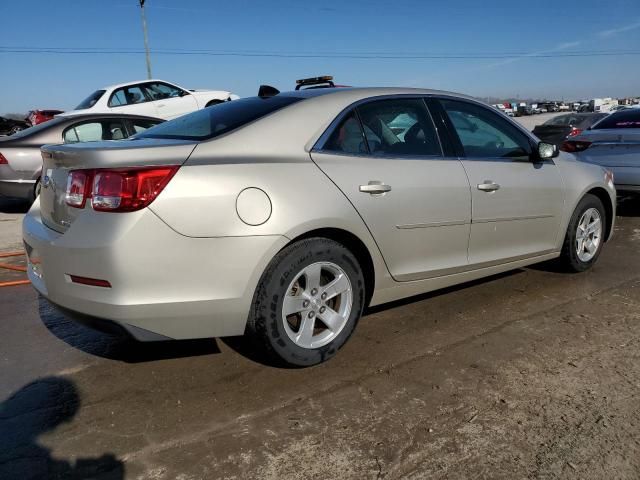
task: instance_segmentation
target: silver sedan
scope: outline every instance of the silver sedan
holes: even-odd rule
[[[593,265],[613,231],[615,194],[611,173],[599,166],[583,163],[538,140],[507,117],[470,97],[438,91],[390,88],[340,89],[329,88],[255,96],[203,110],[157,126],[127,141],[43,147],[43,191],[24,220],[23,235],[29,259],[28,275],[37,291],[78,320],[99,323],[111,322],[141,341],[251,334],[262,349],[284,363],[299,366],[313,365],[332,357],[351,336],[364,308],[556,258],[568,270],[580,273]]]

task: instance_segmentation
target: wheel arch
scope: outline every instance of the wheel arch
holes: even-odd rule
[[[368,306],[373,294],[375,287],[375,270],[373,258],[365,243],[356,235],[351,232],[340,228],[329,227],[327,228],[319,228],[310,230],[291,239],[287,246],[308,238],[317,237],[327,238],[335,241],[343,245],[353,253],[361,266],[365,283],[365,307]]]
[[[584,194],[591,194],[597,197],[602,203],[605,209],[606,221],[605,229],[606,227],[605,237],[608,241],[611,238],[613,221],[614,209],[611,198],[608,192],[604,188],[600,187],[593,187]]]

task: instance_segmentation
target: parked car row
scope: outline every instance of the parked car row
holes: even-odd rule
[[[224,103],[169,120],[122,141],[71,142],[42,146],[42,191],[22,223],[29,278],[39,292],[74,318],[115,325],[139,340],[148,341],[248,334],[276,361],[295,366],[311,366],[333,357],[352,335],[364,308],[550,259],[558,259],[567,270],[582,271],[592,267],[614,229],[615,194],[610,171],[582,161],[539,140],[519,124],[471,97],[441,91],[395,88],[337,88],[331,83],[301,81],[297,90],[283,93],[264,85],[257,96]],[[80,140],[77,124],[63,127],[60,139]],[[109,124],[99,130],[112,139],[116,132]],[[119,87],[106,94],[106,106]]]

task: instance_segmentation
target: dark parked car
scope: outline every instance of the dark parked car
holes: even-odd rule
[[[12,135],[15,133],[25,129],[30,126],[27,122],[3,117],[0,117],[0,135]]]
[[[52,120],[54,116],[64,112],[60,110],[31,110],[25,120],[33,126],[34,126],[47,121]]]
[[[603,118],[608,115],[605,113],[571,113],[557,116],[550,119],[541,125],[537,125],[533,130],[533,134],[537,136],[542,141],[560,146],[566,138],[575,136],[587,129]]]
[[[109,140],[121,140],[161,123],[163,120],[151,117],[133,115],[97,113],[65,117],[59,117],[5,138],[0,138],[0,196],[14,197],[33,200],[37,195],[42,166],[40,147],[46,144],[65,144]]]

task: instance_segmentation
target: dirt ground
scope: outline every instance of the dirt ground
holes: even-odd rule
[[[0,288],[0,479],[54,478],[163,479],[338,479],[499,478],[640,479],[640,201],[625,201],[621,207],[614,240],[607,245],[595,269],[580,275],[557,273],[551,265],[541,265],[370,310],[345,348],[329,363],[308,369],[292,370],[270,367],[241,339],[141,344],[89,330],[66,320],[28,286]]]

